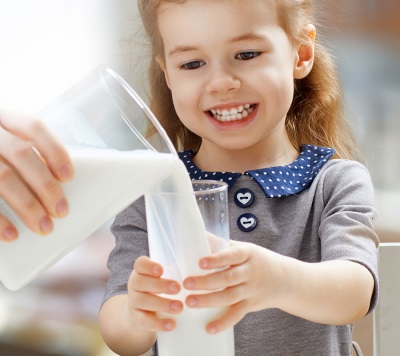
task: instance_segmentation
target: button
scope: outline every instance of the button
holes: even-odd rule
[[[254,194],[251,190],[246,188],[242,188],[237,191],[234,197],[235,202],[237,206],[242,208],[246,208],[252,205],[254,201]]]
[[[249,232],[255,229],[257,225],[257,217],[254,215],[250,213],[245,213],[247,214],[243,214],[238,218],[237,223],[239,229],[244,232]]]

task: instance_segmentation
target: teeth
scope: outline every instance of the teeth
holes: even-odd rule
[[[248,115],[254,111],[255,105],[247,104],[245,105],[241,105],[236,108],[226,109],[221,110],[219,109],[214,109],[210,110],[214,118],[222,122],[227,122],[244,119],[244,118],[248,117]]]

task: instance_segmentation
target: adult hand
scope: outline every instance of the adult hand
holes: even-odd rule
[[[0,110],[0,196],[20,217],[30,230],[36,233],[43,235],[50,233],[53,228],[52,217],[64,217],[68,212],[68,204],[62,190],[60,183],[70,180],[74,174],[72,163],[66,150],[43,123],[37,119],[26,115]],[[0,240],[7,241],[14,241],[18,236],[18,230],[0,212]]]

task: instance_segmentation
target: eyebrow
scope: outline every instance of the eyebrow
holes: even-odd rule
[[[178,53],[188,52],[197,50],[198,48],[199,47],[191,46],[178,46],[176,47],[167,54],[170,56],[172,56]]]
[[[229,43],[232,43],[239,42],[248,40],[265,41],[268,39],[266,37],[258,34],[254,32],[249,32],[236,36],[229,40]]]
[[[229,40],[228,43],[234,43],[251,40],[254,41],[268,41],[268,39],[264,36],[258,34],[254,32],[249,32],[234,37]],[[198,50],[199,48],[195,46],[176,46],[175,48],[171,50],[168,54],[170,56],[180,53],[188,52]]]

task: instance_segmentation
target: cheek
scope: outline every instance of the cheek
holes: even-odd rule
[[[175,80],[171,81],[171,85],[170,89],[172,94],[173,101],[175,109],[179,116],[189,114],[187,113],[196,109],[199,98],[195,89],[192,85],[188,85],[190,82],[190,80]]]
[[[182,116],[187,115],[188,106],[188,102],[185,99],[184,95],[180,91],[176,91],[172,90],[172,97],[174,106],[177,113],[179,117],[184,117]]]
[[[292,73],[288,71],[281,71],[271,68],[266,70],[262,71],[262,75],[253,81],[257,85],[261,95],[265,97],[267,101],[273,100],[277,103],[287,104],[287,103],[292,101],[293,97],[294,89],[294,81]]]

